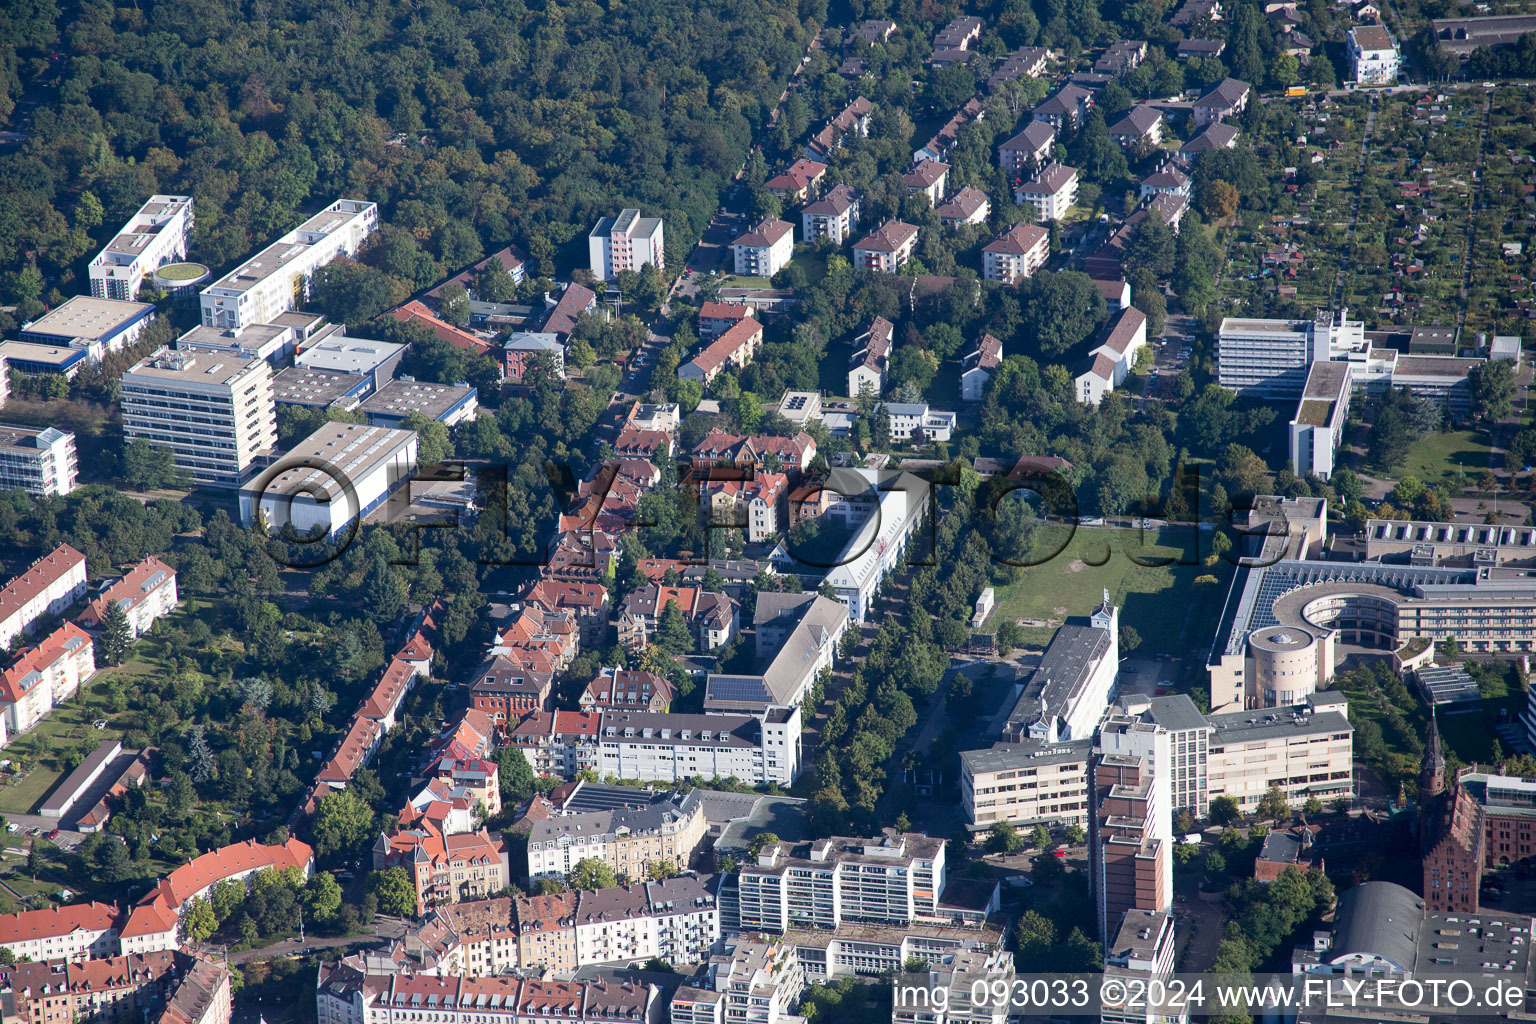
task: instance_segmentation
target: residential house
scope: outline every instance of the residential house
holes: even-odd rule
[[[1161,143],[1164,133],[1164,121],[1160,112],[1149,106],[1136,106],[1109,128],[1112,139],[1125,148],[1130,149],[1155,147]]]
[[[537,357],[547,360],[553,379],[558,382],[563,381],[565,351],[556,334],[547,332],[515,332],[504,342],[504,375],[507,380],[516,383],[521,383]]]
[[[793,254],[793,225],[787,221],[766,218],[732,241],[736,275],[769,278],[788,264]]]
[[[886,402],[884,407],[890,418],[890,436],[893,441],[905,444],[918,444],[947,442],[951,439],[956,420],[956,414],[948,411],[932,410],[927,403],[896,403]]]
[[[55,707],[75,694],[81,684],[96,673],[92,638],[74,622],[65,622],[35,646],[27,649],[0,674],[0,713],[4,714],[0,738],[16,736],[29,730]]]
[[[411,877],[417,896],[417,915],[436,905],[486,897],[505,888],[510,882],[506,852],[502,844],[483,830],[447,835],[430,822],[423,821],[418,828],[402,829],[378,839],[373,848],[373,867],[381,871],[397,866],[404,868]]]
[[[981,401],[985,387],[995,370],[1001,363],[1003,356],[1002,341],[990,334],[984,334],[980,340],[977,349],[964,357],[961,378],[962,400],[972,402]]]
[[[555,675],[553,671],[502,655],[493,655],[485,660],[476,670],[469,686],[471,707],[490,716],[498,723],[518,721],[531,711],[548,709]]]
[[[640,209],[623,209],[618,217],[602,217],[589,234],[590,269],[598,281],[613,281],[624,271],[639,272],[646,264],[653,264],[658,271],[665,268],[663,219],[642,217]]]
[[[895,273],[905,266],[912,254],[916,241],[918,230],[915,226],[891,219],[852,247],[854,266],[887,273]]]
[[[1166,164],[1142,179],[1140,186],[1140,194],[1143,199],[1166,195],[1189,197],[1191,189],[1191,180],[1186,174],[1171,166]]]
[[[902,175],[902,182],[909,195],[923,194],[928,198],[931,207],[937,208],[947,192],[949,165],[935,159],[920,160],[909,172]]]
[[[987,92],[993,92],[1005,83],[1023,77],[1039,77],[1045,74],[1048,65],[1049,53],[1045,48],[1036,46],[1022,46],[1006,57],[1002,61],[989,77],[986,86]]]
[[[750,543],[761,543],[777,536],[783,531],[782,510],[789,487],[785,473],[758,471],[741,480],[710,479],[701,483],[701,493],[710,502],[710,526],[733,524],[742,529]]]
[[[1033,178],[1014,189],[1016,202],[1027,203],[1037,209],[1037,221],[1062,220],[1076,201],[1078,189],[1078,171],[1074,168],[1054,162],[1043,167]]]
[[[765,189],[787,203],[801,203],[818,193],[828,165],[801,157],[780,173],[768,179],[764,184]]]
[[[9,648],[19,634],[32,632],[32,627],[44,615],[59,615],[87,594],[86,560],[84,554],[67,544],[61,544],[52,551],[39,559],[0,590],[0,648]]]
[[[593,648],[601,646],[606,637],[611,602],[607,589],[598,583],[551,580],[542,580],[534,584],[523,596],[525,606],[541,609],[546,612],[570,612],[575,615],[583,645]],[[628,459],[620,461],[619,478],[624,478],[637,460]],[[660,478],[660,472],[650,465],[653,486]]]
[[[710,383],[723,369],[744,367],[751,362],[762,342],[763,329],[761,324],[749,317],[740,321],[708,345],[691,360],[679,367],[678,374],[681,379],[695,381],[703,385]]]
[[[567,285],[558,299],[553,301],[546,294],[545,301],[550,307],[541,329],[543,333],[553,334],[562,339],[568,339],[582,316],[595,312],[597,308],[597,297],[594,291],[574,282]]]
[[[1219,58],[1224,52],[1226,44],[1223,39],[1202,39],[1192,38],[1181,40],[1178,44],[1176,50],[1176,58],[1181,61],[1186,61],[1193,57],[1204,59]]]
[[[88,605],[77,621],[88,629],[98,628],[104,620],[109,604],[115,603],[126,613],[131,635],[136,638],[146,632],[157,619],[173,610],[177,602],[176,571],[157,557],[151,555],[106,589]]]
[[[1374,85],[1384,85],[1395,84],[1399,73],[1400,57],[1396,43],[1392,36],[1382,25],[1357,25],[1349,30],[1347,49],[1352,79],[1359,84]]]
[[[1046,122],[1059,130],[1076,127],[1084,121],[1094,102],[1092,90],[1068,83],[1036,107],[1032,115],[1034,120]]]
[[[817,451],[815,440],[807,433],[801,432],[791,439],[774,435],[732,435],[714,427],[701,439],[691,452],[692,465],[695,471],[715,467],[743,469],[749,468],[761,468],[767,456],[771,454],[778,460],[778,469],[796,480],[809,466]]]
[[[888,358],[891,348],[894,326],[882,317],[876,316],[872,321],[870,327],[853,341],[852,365],[847,374],[848,394],[857,398],[867,387],[876,398],[883,392]]]
[[[722,646],[735,636],[739,625],[739,606],[735,600],[722,593],[709,593],[700,586],[669,587],[657,584],[650,584],[634,591],[626,598],[617,622],[619,642],[632,652],[640,652],[651,643],[668,604],[673,602],[677,604],[699,648],[707,652]]]
[[[582,710],[618,709],[666,712],[674,696],[674,688],[668,679],[655,673],[639,669],[625,669],[613,667],[602,667],[580,695],[578,702]]]
[[[963,186],[953,197],[938,208],[938,213],[942,222],[952,228],[957,229],[964,226],[984,223],[990,213],[990,202],[985,192],[972,186]]]
[[[1119,386],[1135,364],[1137,354],[1146,343],[1146,316],[1139,310],[1131,306],[1120,313],[1100,344],[1089,353],[1086,367],[1075,377],[1075,393],[1080,401],[1095,406],[1099,405],[1105,394]]]
[[[982,249],[984,279],[1009,284],[1030,276],[1044,265],[1049,255],[1049,231],[1036,223],[1018,222]]]
[[[859,200],[856,192],[851,186],[841,184],[833,187],[826,195],[802,207],[802,239],[809,242],[822,237],[828,238],[837,246],[843,245],[857,228],[859,223]]]
[[[420,301],[412,300],[392,310],[388,313],[399,323],[424,327],[436,337],[460,349],[482,355],[492,355],[495,347],[491,342],[441,320],[435,313]]]
[[[973,16],[962,16],[954,19],[935,35],[929,63],[940,67],[953,63],[963,62],[969,58],[972,45],[978,41],[984,23],[981,18]]]
[[[1178,155],[1185,160],[1191,160],[1212,149],[1224,149],[1233,148],[1240,133],[1238,128],[1224,122],[1213,122],[1183,145]]]
[[[826,162],[831,153],[842,147],[847,136],[867,137],[873,103],[861,96],[854,99],[819,132],[808,143],[805,153],[806,159],[818,162]]]
[[[641,807],[558,814],[532,821],[527,840],[529,879],[566,876],[581,859],[595,858],[610,866],[622,880],[639,879],[646,874],[648,864],[666,864],[677,870],[686,869],[709,831],[701,803],[691,802],[686,808],[670,798],[663,798]]]
[[[702,340],[713,341],[734,326],[752,317],[753,310],[746,305],[714,301],[706,301],[701,305],[698,317],[698,335]],[[675,430],[679,424],[674,422],[669,425],[645,425],[642,429],[661,430]]]
[[[1138,67],[1147,56],[1148,44],[1143,40],[1117,40],[1108,46],[1105,53],[1094,64],[1094,73],[1114,76],[1121,76]]]

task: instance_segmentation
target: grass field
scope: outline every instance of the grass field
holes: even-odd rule
[[[1029,641],[1043,644],[1066,619],[1086,617],[1108,589],[1111,600],[1121,607],[1121,623],[1134,627],[1142,638],[1142,651],[1159,653],[1186,653],[1192,646],[1207,641],[1225,597],[1231,566],[1224,562],[1210,568],[1200,565],[1191,528],[1158,532],[1137,530],[1078,528],[1062,548],[1064,527],[1044,527],[1033,557],[1047,560],[1025,570],[1022,579],[1000,590],[987,628],[994,629],[1009,618],[1023,621]],[[1168,559],[1172,564],[1158,566],[1137,564],[1132,555],[1144,561]],[[1195,584],[1195,577],[1214,573],[1220,582]],[[1208,551],[1203,534],[1199,554]],[[1061,552],[1046,559],[1057,546]]]
[[[1429,435],[1415,442],[1411,447],[1409,456],[1398,472],[1397,476],[1413,475],[1426,484],[1449,484],[1459,489],[1468,485],[1483,469],[1490,468],[1490,448],[1483,431],[1464,430]]]

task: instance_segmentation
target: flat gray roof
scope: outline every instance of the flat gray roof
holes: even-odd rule
[[[1278,736],[1307,735],[1322,733],[1353,733],[1353,727],[1340,712],[1330,711],[1297,715],[1290,706],[1265,709],[1253,709],[1208,716],[1207,720],[1213,730],[1210,740],[1212,748],[1219,745],[1270,740]]]
[[[310,368],[337,370],[345,372],[368,373],[405,350],[405,345],[369,339],[353,338],[337,332],[307,346],[295,359],[295,365]]]
[[[415,436],[414,432],[350,423],[328,422],[281,457],[275,464],[282,472],[269,478],[264,474],[256,479],[262,482],[261,493],[279,495],[309,494],[316,499],[333,501],[345,495],[344,485],[335,478],[338,473],[350,481],[359,481],[373,473],[380,465],[393,458]]]
[[[62,339],[78,338],[96,340],[114,333],[127,324],[142,317],[154,308],[152,304],[84,296],[74,296],[44,316],[20,329],[21,334],[45,334]]]
[[[408,380],[396,379],[388,382],[361,403],[360,408],[366,413],[381,415],[396,415],[402,417],[419,411],[431,419],[439,419],[477,393],[476,389],[465,385],[454,385]]]
[[[1046,744],[1035,741],[1020,743],[998,743],[990,748],[960,752],[960,757],[973,773],[981,772],[986,773],[1044,766],[1079,761],[1086,763],[1092,748],[1092,739],[1083,739],[1064,743]]]
[[[287,404],[320,407],[326,407],[364,385],[365,381],[359,375],[332,370],[316,369],[295,366],[280,371],[273,379],[274,401],[279,404]]]
[[[192,385],[227,385],[255,366],[265,362],[260,356],[245,356],[229,351],[219,351],[197,346],[183,346],[176,349],[163,348],[131,367],[124,375],[167,383],[176,382]]]

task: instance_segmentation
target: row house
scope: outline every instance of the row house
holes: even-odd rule
[[[736,635],[739,624],[739,606],[735,600],[721,593],[711,593],[698,586],[674,587],[650,584],[631,593],[626,599],[617,623],[619,641],[628,651],[639,652],[648,646],[669,603],[676,602],[701,650],[710,651],[726,644]]]
[[[0,948],[9,951],[16,960],[48,961],[97,959],[117,955],[119,951],[120,914],[117,907],[97,902],[92,902],[22,912],[0,916]]]
[[[1117,76],[1123,75],[1139,66],[1148,54],[1148,43],[1143,40],[1117,40],[1108,46],[1105,53],[1094,63],[1094,72],[1098,74]]]
[[[598,526],[585,522],[577,527],[560,530],[551,541],[540,576],[547,579],[598,581],[609,575],[615,569],[618,559],[619,541],[616,535]]]
[[[426,1018],[437,1024],[538,1024],[563,1020],[572,1024],[650,1024],[661,1019],[662,1003],[656,986],[630,981],[548,981],[511,976],[453,977],[391,972],[374,975],[345,964],[322,966],[318,979],[316,1001],[319,1024],[420,1024]]]
[[[83,598],[87,591],[87,569],[85,556],[68,544],[61,544],[47,555],[39,559],[0,590],[0,649],[8,649],[19,634],[31,632],[35,622],[44,615],[58,615]]]
[[[710,468],[755,469],[763,466],[769,455],[776,457],[781,471],[794,478],[808,469],[818,452],[815,440],[809,434],[801,432],[791,439],[774,435],[735,435],[713,428],[695,446],[690,454],[693,468],[697,470]]]
[[[665,712],[674,698],[674,688],[668,679],[656,673],[640,669],[626,669],[614,667],[602,667],[584,689],[578,700],[581,710],[620,709]]]
[[[958,141],[959,132],[966,124],[985,119],[985,109],[980,97],[973,97],[956,112],[923,147],[915,152],[913,157],[914,163],[926,160],[942,160],[951,152]]]
[[[674,434],[670,431],[640,429],[627,425],[622,429],[613,444],[615,455],[627,460],[653,460],[664,457],[669,458],[674,454]]]
[[[848,372],[848,395],[857,398],[867,387],[871,394],[877,397],[883,393],[894,328],[891,322],[877,315],[871,322],[870,327],[853,340],[852,364]]]
[[[646,876],[649,864],[668,865],[680,871],[686,869],[708,833],[708,825],[701,802],[691,802],[685,807],[669,799],[661,799],[644,807],[560,814],[533,821],[526,838],[529,879],[565,877],[583,859],[594,858],[608,865],[621,879],[637,879]]]
[[[1012,285],[1022,278],[1028,278],[1045,265],[1050,253],[1048,230],[1037,224],[1019,222],[1002,233],[982,249],[984,279]]]
[[[806,144],[805,159],[818,162],[826,162],[831,153],[844,146],[847,136],[867,137],[873,105],[868,99],[861,96],[854,99]]]
[[[13,964],[0,969],[0,983],[14,1008],[15,1019],[35,1024],[76,1021],[114,1022],[132,1020],[168,1020],[161,1008],[174,993],[179,979],[191,970],[194,958],[178,952],[162,951],[73,962],[63,961]],[[227,988],[227,969],[210,964],[223,972]]]
[[[805,205],[801,210],[802,226],[802,240],[812,242],[819,238],[826,237],[835,245],[840,247],[848,241],[859,225],[860,204],[857,192],[849,185],[842,184],[835,186],[820,198]]]
[[[479,666],[469,686],[471,706],[491,717],[497,723],[515,721],[529,712],[548,708],[556,673],[551,669],[538,669],[523,659],[515,659],[502,655],[492,655]]]
[[[984,23],[979,16],[960,16],[950,22],[934,36],[929,64],[938,67],[966,61],[971,55],[971,48],[979,39]]]
[[[1050,56],[1049,51],[1042,47],[1034,46],[1021,46],[1003,59],[987,80],[986,88],[989,93],[995,91],[1007,82],[1027,77],[1038,78],[1046,73]]]
[[[710,384],[723,369],[744,367],[752,361],[763,340],[763,327],[754,319],[748,317],[729,329],[708,345],[693,359],[677,368],[680,379],[696,381],[702,385]]]
[[[148,631],[155,621],[173,610],[178,600],[175,570],[155,556],[150,556],[134,567],[91,602],[77,620],[86,629],[95,629],[104,621],[108,605],[115,602],[126,613],[132,637],[137,637]]]
[[[876,271],[894,274],[907,264],[912,255],[919,230],[913,225],[891,219],[853,246],[854,266]]]

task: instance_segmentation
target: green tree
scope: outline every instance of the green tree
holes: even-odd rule
[[[520,747],[509,745],[497,747],[492,756],[498,767],[499,786],[504,803],[517,803],[532,797],[537,781],[536,775],[526,756]]]
[[[343,895],[341,887],[330,872],[319,872],[310,878],[304,887],[302,902],[312,921],[323,924],[334,920],[340,909]]]
[[[373,838],[375,823],[373,811],[352,789],[322,795],[319,801],[311,827],[312,836],[317,853],[326,856],[359,852]]]
[[[1000,821],[993,824],[988,832],[987,849],[991,852],[1009,855],[1016,854],[1024,849],[1026,842],[1024,837],[1012,822]]]
[[[184,910],[178,923],[181,938],[184,942],[199,943],[206,941],[217,929],[218,923],[212,907],[206,899],[193,899]]]
[[[1065,837],[1068,844],[1075,845],[1082,845],[1086,840],[1086,833],[1082,825],[1074,823],[1067,827],[1065,833]]]
[[[95,651],[98,666],[115,666],[121,663],[133,643],[132,628],[125,611],[119,601],[108,601],[102,615]]]
[[[1121,654],[1127,654],[1141,646],[1142,639],[1135,627],[1124,623],[1118,629],[1118,644]]]
[[[401,421],[400,428],[417,432],[418,449],[417,454],[418,463],[425,466],[438,464],[452,457],[454,452],[448,429],[441,421],[432,418],[419,411],[412,411]]]
[[[1471,392],[1473,416],[1480,421],[1495,422],[1504,420],[1511,414],[1514,385],[1513,363],[1505,360],[1488,360],[1474,366],[1468,376]]]
[[[675,599],[669,599],[658,619],[654,642],[658,648],[670,655],[683,655],[692,652],[695,645],[693,634],[680,607]]]
[[[1305,802],[1303,808],[1304,812],[1309,818],[1313,818],[1321,814],[1323,810],[1323,806],[1320,800],[1314,795],[1310,795]]]
[[[616,886],[617,882],[613,869],[604,861],[594,856],[580,859],[575,865],[567,878],[572,888],[591,891]]]
[[[462,284],[453,283],[444,286],[440,293],[438,317],[449,324],[461,328],[467,326],[469,318],[469,294]]]
[[[1240,806],[1237,800],[1230,796],[1220,796],[1212,799],[1209,810],[1208,818],[1214,825],[1227,825],[1240,819],[1242,815]]]
[[[167,447],[152,446],[147,440],[138,439],[129,443],[123,450],[124,481],[130,489],[144,491],[187,486],[186,475],[176,467],[173,450]]]
[[[1030,844],[1034,849],[1044,851],[1052,845],[1052,838],[1049,830],[1042,824],[1037,824],[1033,829],[1030,836]]]
[[[1288,815],[1289,810],[1285,794],[1278,786],[1271,786],[1259,802],[1256,811],[1259,817],[1278,820]]]
[[[370,879],[372,891],[377,898],[380,912],[403,917],[414,917],[417,910],[417,894],[410,876],[403,867],[396,866],[373,874]]]

